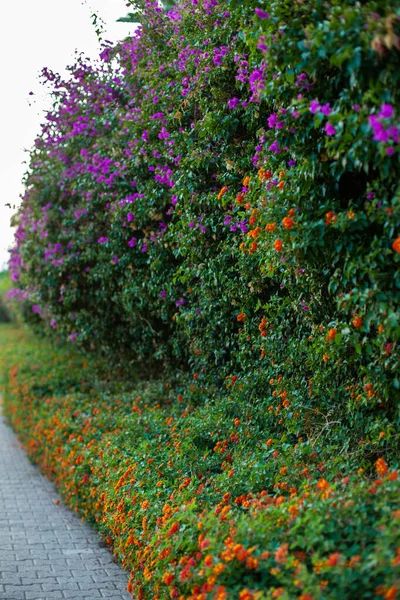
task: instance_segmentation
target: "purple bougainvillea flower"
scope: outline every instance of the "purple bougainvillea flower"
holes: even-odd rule
[[[52,328],[56,328],[57,324],[56,326],[56,321],[53,317],[50,322],[50,324]]]
[[[255,7],[255,13],[258,18],[263,19],[269,19],[270,17],[269,13],[257,7],[256,9]]]
[[[166,290],[162,290],[160,294],[160,297],[164,299],[167,295],[167,291]]]
[[[133,247],[135,247],[137,242],[137,239],[134,237],[132,237],[128,242],[128,246]]]
[[[331,136],[335,135],[336,131],[336,129],[331,123],[327,123],[324,129],[327,135]]]
[[[38,305],[32,305],[32,312],[37,313],[35,314],[40,314],[41,312],[41,307]]]
[[[237,107],[239,103],[239,99],[235,97],[228,101],[228,107],[229,109],[233,109]]]
[[[98,240],[98,242],[99,244],[106,243],[109,241],[107,237],[100,237]]]
[[[127,220],[128,222],[132,222],[134,220],[134,216],[133,214],[129,212],[127,215]]]
[[[268,118],[267,123],[268,121],[268,127],[270,128],[274,128],[277,122],[277,115],[276,113],[272,113]]]
[[[331,114],[332,110],[329,103],[326,104],[321,106],[320,105],[320,109],[322,113],[326,116],[328,116]]]
[[[276,140],[269,146],[269,150],[274,152],[276,154],[280,152],[281,151],[279,147],[278,143]]]
[[[72,343],[73,342],[77,339],[78,335],[79,334],[75,332],[70,334],[69,339]]]
[[[309,108],[312,114],[316,114],[320,109],[321,107],[318,101],[317,100],[313,100],[310,104]]]
[[[395,154],[395,148],[394,150],[393,146],[390,146],[386,148],[386,155],[391,156]]]
[[[394,111],[393,107],[389,104],[382,104],[379,112],[378,117],[385,119],[389,119],[393,117]]]

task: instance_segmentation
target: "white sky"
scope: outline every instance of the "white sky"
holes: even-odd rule
[[[23,149],[31,147],[43,120],[43,110],[48,103],[39,83],[38,76],[42,68],[46,66],[56,72],[65,73],[64,66],[73,63],[75,49],[92,58],[99,55],[99,46],[90,15],[95,11],[106,23],[104,38],[115,42],[132,33],[132,24],[115,22],[118,18],[126,15],[130,11],[123,0],[52,0],[0,0],[0,116],[1,120],[0,167],[0,270],[5,267],[8,260],[7,248],[13,243],[13,232],[9,223],[13,210],[5,207],[6,202],[17,207],[22,189],[21,180],[27,166],[22,163],[29,157]],[[29,96],[30,91],[34,92],[35,96]]]

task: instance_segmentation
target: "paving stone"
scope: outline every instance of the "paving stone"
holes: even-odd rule
[[[114,560],[110,552],[99,544],[98,534],[62,504],[54,504],[59,497],[53,484],[41,475],[37,468],[30,463],[11,429],[0,415],[0,600],[95,600],[103,598],[110,600],[130,600],[131,596],[126,590],[128,575]]]

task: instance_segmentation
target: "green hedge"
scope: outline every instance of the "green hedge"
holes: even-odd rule
[[[0,322],[9,322],[11,319],[11,302],[9,298],[8,299],[8,294],[12,286],[10,275],[8,271],[0,272]]]

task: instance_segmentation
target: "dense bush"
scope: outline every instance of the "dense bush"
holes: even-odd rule
[[[311,600],[369,598],[396,599],[399,586],[399,526],[400,512],[397,473],[381,458],[376,461],[372,480],[360,469],[340,471],[328,452],[303,438],[294,446],[283,439],[269,436],[255,409],[250,410],[245,399],[228,402],[225,397],[198,405],[202,390],[198,382],[181,381],[179,389],[165,382],[137,383],[131,392],[115,375],[110,386],[105,365],[97,365],[65,349],[54,352],[50,346],[2,326],[0,330],[0,357],[4,370],[6,412],[29,454],[57,484],[67,503],[87,519],[96,523],[107,542],[131,573],[129,588],[135,598],[197,600],[220,599],[263,600],[275,598]]]

